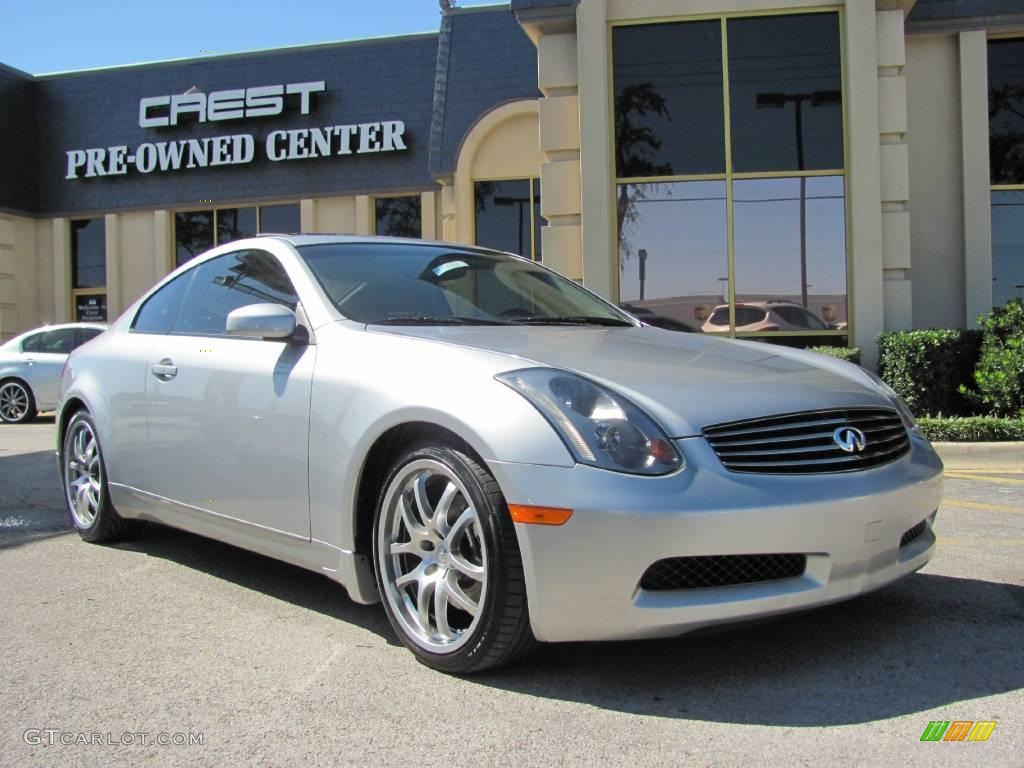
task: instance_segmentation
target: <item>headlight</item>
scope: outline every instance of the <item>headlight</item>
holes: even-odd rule
[[[684,466],[683,459],[660,427],[645,413],[622,396],[577,375],[556,369],[534,368],[499,374],[495,378],[523,394],[551,423],[579,463],[616,471],[659,476]]]
[[[923,436],[919,429],[915,417],[901,397],[886,383],[878,376],[864,369],[864,372],[872,381],[889,399],[899,414],[906,428],[911,432],[917,436]]]

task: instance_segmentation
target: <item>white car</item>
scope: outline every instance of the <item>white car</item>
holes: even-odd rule
[[[75,323],[42,327],[22,334],[0,346],[0,421],[8,423],[20,423],[35,417],[39,411],[53,410],[57,405],[61,371],[68,356],[72,350],[104,332],[107,326],[93,323]]]
[[[923,567],[936,549],[931,526],[942,496],[942,463],[893,391],[858,366],[799,350],[647,327],[586,289],[530,260],[461,245],[409,240],[300,235],[233,241],[185,264],[126,311],[104,335],[69,357],[57,427],[59,469],[73,525],[87,542],[123,536],[132,519],[152,519],[269,555],[337,579],[359,603],[382,601],[398,637],[418,658],[437,669],[466,674],[511,662],[540,641],[606,640],[678,635],[701,627],[781,614],[841,600],[884,586]]]
[[[845,330],[847,326],[846,322],[832,324],[828,324],[808,309],[794,302],[769,300],[759,301],[737,302],[735,319],[737,331],[749,332],[794,331],[806,332],[811,331]],[[705,332],[728,332],[730,322],[728,305],[718,305],[713,311],[700,329]]]

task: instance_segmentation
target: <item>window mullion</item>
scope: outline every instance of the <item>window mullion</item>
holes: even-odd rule
[[[733,190],[733,179],[729,77],[729,65],[727,27],[727,21],[724,16],[721,20],[721,38],[724,140],[726,193],[727,263],[729,319],[729,336],[734,337],[736,332],[735,269]]]

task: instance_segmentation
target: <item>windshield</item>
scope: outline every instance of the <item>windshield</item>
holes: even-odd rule
[[[441,246],[392,243],[334,243],[300,246],[298,250],[338,310],[349,319],[370,324],[448,325],[460,324],[487,325],[523,324],[633,326],[630,319],[573,283],[527,261],[502,254]]]

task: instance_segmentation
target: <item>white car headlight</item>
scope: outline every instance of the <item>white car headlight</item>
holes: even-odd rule
[[[671,441],[653,419],[624,397],[573,373],[551,368],[531,368],[499,374],[495,378],[521,393],[543,414],[556,430],[579,463],[616,471],[648,475],[666,474],[684,466],[683,459]]]

